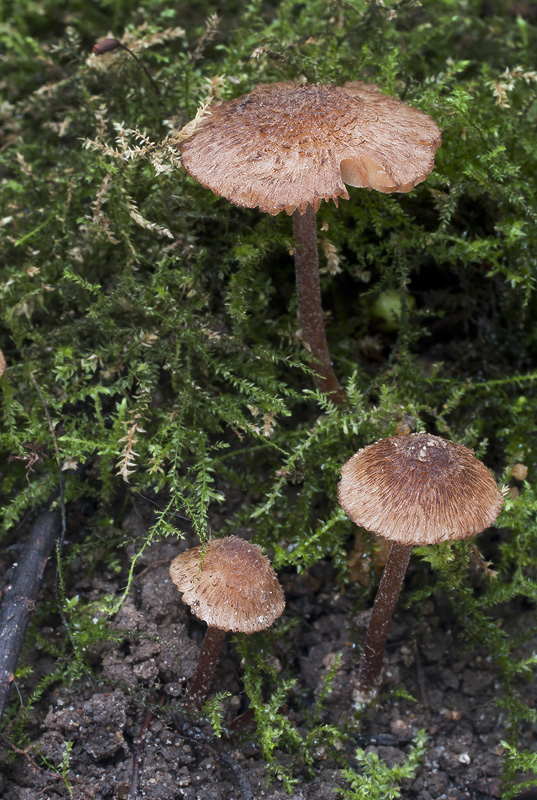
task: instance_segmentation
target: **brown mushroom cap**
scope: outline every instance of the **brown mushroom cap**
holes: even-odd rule
[[[420,545],[467,538],[487,528],[496,519],[504,499],[490,472],[469,448],[426,433],[416,433],[382,439],[358,451],[341,469],[342,478],[339,485],[339,502],[352,521],[386,538],[403,544]]]
[[[234,536],[210,541],[206,546],[201,568],[202,547],[196,547],[175,557],[170,565],[170,576],[194,614],[211,626],[222,630],[240,632],[248,634],[268,628],[283,612],[285,605],[284,593],[270,562],[259,546]]]
[[[440,129],[429,116],[393,97],[381,93],[375,85],[354,81],[343,86],[282,83],[260,84],[249,94],[211,107],[211,112],[201,122],[193,136],[180,145],[184,167],[201,184],[239,206],[255,208],[274,215],[282,211],[304,213],[309,203],[317,211],[321,201],[349,197],[345,184],[373,188],[385,193],[409,191],[426,177],[433,168],[435,151],[441,143]]]

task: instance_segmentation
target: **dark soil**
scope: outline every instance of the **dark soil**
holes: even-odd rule
[[[269,800],[334,800],[336,787],[345,785],[339,768],[352,765],[356,747],[375,752],[391,766],[403,758],[416,731],[424,727],[428,734],[427,755],[415,779],[402,787],[402,798],[426,800],[501,798],[502,739],[506,738],[505,717],[497,703],[502,693],[492,658],[463,640],[447,600],[440,596],[428,603],[417,620],[415,610],[406,611],[401,601],[390,631],[382,693],[377,704],[360,713],[353,710],[352,688],[368,612],[355,613],[357,594],[354,584],[339,588],[331,564],[323,562],[304,575],[281,575],[288,603],[283,620],[296,620],[296,627],[275,645],[271,656],[278,674],[297,680],[290,699],[281,710],[298,728],[304,728],[306,711],[314,702],[323,678],[339,653],[343,657],[320,721],[338,726],[348,732],[331,752],[321,744],[316,750],[312,775],[295,763],[293,768],[299,780],[290,796],[280,781],[267,782],[267,771],[257,743],[247,699],[242,692],[241,667],[232,639],[226,641],[213,689],[232,693],[223,703],[230,735],[216,740],[208,723],[187,721],[181,714],[180,698],[193,672],[204,629],[181,602],[168,574],[169,559],[196,542],[191,536],[180,542],[167,540],[149,548],[138,565],[134,589],[112,624],[119,641],[102,641],[88,654],[95,673],[94,685],[84,678],[72,690],[54,684],[32,710],[26,727],[32,744],[26,753],[10,749],[13,732],[8,726],[2,739],[0,793],[3,800],[37,800],[69,797],[69,788],[46,764],[60,765],[66,742],[72,742],[68,778],[74,800],[85,798],[129,800],[223,800],[257,798]],[[125,579],[109,573],[86,578],[82,570],[72,593],[91,599],[117,593]],[[52,660],[29,642],[23,660],[35,664],[32,676],[19,682],[19,690],[26,699],[38,679],[55,667]],[[509,607],[509,617],[497,622],[520,634],[533,621],[534,609]],[[524,687],[528,704],[537,703],[537,686],[530,684]],[[52,640],[63,635],[60,623],[45,631]],[[519,657],[528,656],[537,642],[526,642]],[[536,749],[531,727],[523,746]],[[277,754],[283,765],[291,768],[291,755]],[[402,687],[415,699],[401,699]],[[51,575],[42,593],[51,592]]]

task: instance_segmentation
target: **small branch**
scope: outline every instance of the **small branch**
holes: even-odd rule
[[[4,599],[0,608],[0,719],[2,718],[14,679],[14,674],[22,647],[30,615],[34,609],[47,560],[53,552],[55,543],[61,532],[60,516],[58,512],[44,512],[37,518],[32,527],[22,555],[14,569],[14,579],[3,589]]]
[[[34,746],[33,744],[24,749],[20,749],[7,739],[4,735],[0,734],[0,744],[9,749],[18,756],[22,756],[36,771],[44,774],[48,777],[57,780],[64,781],[64,776],[45,768],[38,764],[30,754],[30,749]]]

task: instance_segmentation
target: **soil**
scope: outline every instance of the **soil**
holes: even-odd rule
[[[112,623],[118,641],[102,641],[88,653],[96,677],[90,682],[86,677],[69,689],[54,683],[33,707],[25,728],[32,746],[25,752],[13,752],[14,731],[8,726],[0,740],[0,796],[5,800],[89,800],[247,800],[251,798],[269,800],[335,800],[337,786],[345,786],[340,767],[357,767],[354,757],[357,746],[376,754],[390,766],[402,760],[419,728],[427,731],[427,754],[414,780],[402,783],[401,798],[427,800],[483,800],[501,797],[502,741],[507,735],[505,716],[497,703],[501,693],[497,672],[490,656],[464,641],[447,600],[440,595],[428,602],[419,619],[400,602],[390,629],[382,691],[376,704],[361,712],[353,711],[353,687],[368,611],[358,612],[356,585],[339,586],[332,565],[324,561],[305,574],[281,574],[287,600],[283,622],[295,621],[295,627],[273,645],[272,660],[278,674],[297,681],[286,704],[279,711],[300,729],[305,729],[305,714],[314,702],[325,674],[340,653],[341,659],[331,693],[327,698],[320,720],[347,731],[332,749],[318,745],[311,773],[295,764],[293,770],[299,780],[290,795],[280,780],[269,781],[242,686],[240,661],[233,641],[227,637],[212,691],[231,693],[223,703],[229,735],[216,739],[208,722],[187,720],[181,713],[180,698],[193,673],[204,628],[181,602],[168,574],[168,563],[176,553],[197,543],[191,535],[183,541],[169,539],[151,546],[138,563],[134,589]],[[126,575],[103,572],[88,579],[81,569],[71,592],[89,600],[119,592]],[[39,678],[56,667],[52,659],[29,641],[23,659],[34,664],[34,674],[19,681],[18,690],[26,699]],[[510,606],[500,623],[516,634],[533,623],[534,609]],[[72,743],[66,782],[48,766],[61,764],[66,741]],[[537,703],[537,687],[532,683],[522,687],[529,705]],[[44,632],[52,641],[64,635],[59,621]],[[537,642],[527,641],[520,647],[519,657],[529,656]],[[529,725],[523,746],[537,750]],[[291,755],[276,752],[280,763],[291,768]],[[50,573],[42,594],[50,593],[53,577]],[[402,687],[413,699],[400,696]]]

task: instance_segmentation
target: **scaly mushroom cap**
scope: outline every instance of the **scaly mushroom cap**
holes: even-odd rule
[[[441,145],[441,134],[437,125],[428,115],[380,92],[375,85],[355,81],[342,86],[281,82],[272,84],[259,84],[250,94],[212,106],[209,115],[202,120],[192,137],[181,144],[182,160],[186,170],[204,186],[238,206],[259,207],[261,211],[276,215],[283,210],[290,214],[297,209],[302,215],[309,204],[317,211],[321,201],[349,197],[345,184],[358,187],[370,187],[386,193],[409,191],[433,170],[435,150]]]
[[[480,532],[492,524],[500,512],[503,497],[488,469],[477,459],[469,448],[426,433],[416,433],[382,439],[358,451],[341,469],[342,478],[339,485],[339,502],[352,521],[386,538],[403,544],[422,545],[467,538]]]
[[[175,557],[170,566],[170,576],[183,596],[183,600],[191,609],[193,613],[212,627],[249,634],[269,627],[283,612],[285,605],[284,593],[273,568],[259,546],[234,536],[210,541],[206,546],[202,564],[202,546],[196,547]]]

